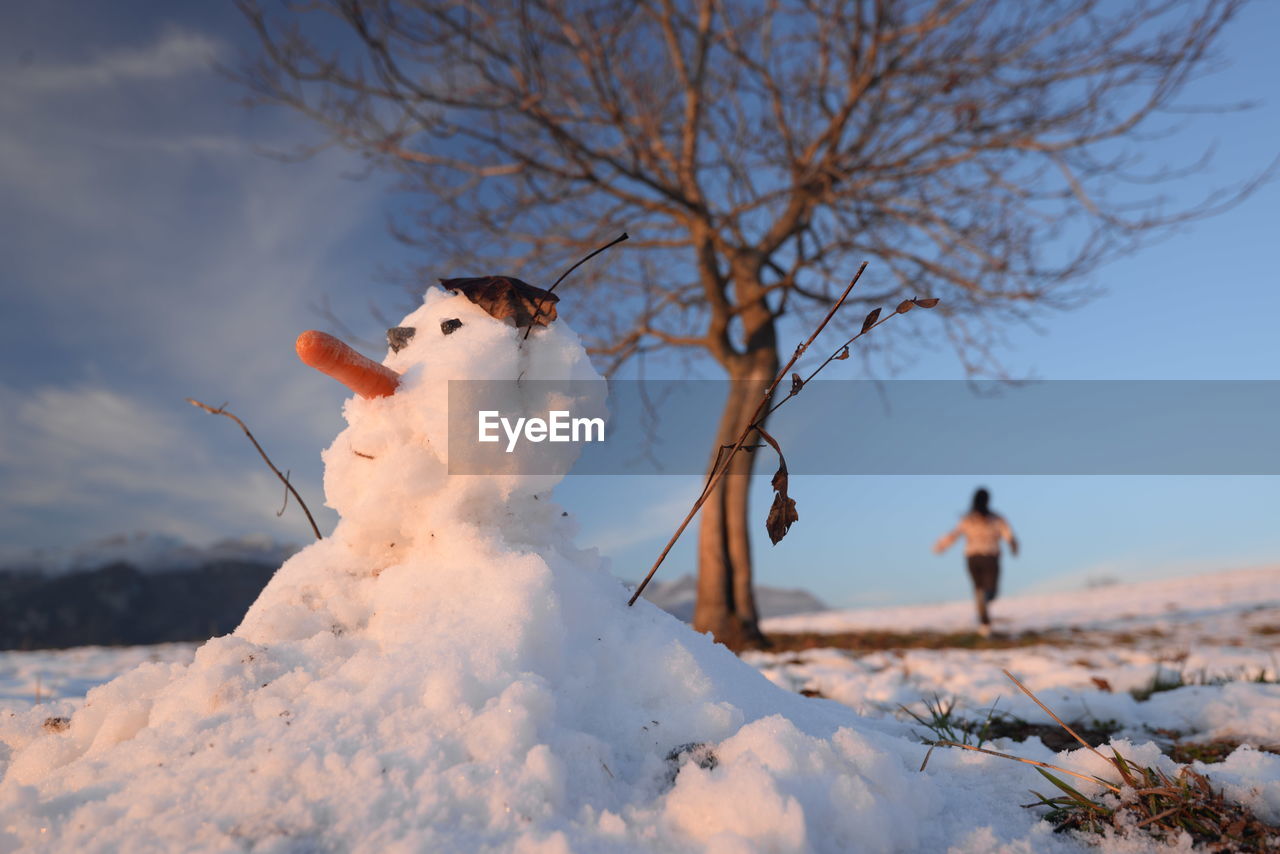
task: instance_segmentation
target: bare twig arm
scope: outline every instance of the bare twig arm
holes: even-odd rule
[[[228,417],[238,425],[249,439],[265,463],[285,486],[289,493],[293,495],[305,514],[315,536],[317,540],[324,539],[310,511],[302,497],[291,483],[288,477],[275,466],[251,432],[241,419],[232,413],[225,410],[225,405],[215,408],[192,398],[186,398],[187,402],[211,414]]]

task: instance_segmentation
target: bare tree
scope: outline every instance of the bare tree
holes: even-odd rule
[[[711,357],[734,383],[715,437],[716,446],[733,441],[779,367],[779,318],[825,310],[859,261],[871,259],[869,286],[849,299],[866,303],[920,296],[941,297],[945,333],[970,371],[992,371],[985,344],[998,326],[1085,298],[1086,274],[1172,225],[1222,209],[1252,189],[1241,185],[1178,208],[1154,190],[1191,172],[1148,162],[1145,134],[1177,130],[1165,117],[1192,76],[1211,67],[1210,48],[1244,0],[501,0],[318,0],[267,11],[255,0],[239,0],[262,49],[238,74],[260,101],[293,107],[325,130],[324,142],[361,152],[373,168],[395,171],[422,202],[399,234],[430,251],[432,274],[547,271],[624,229],[633,235],[623,262],[611,258],[608,285],[582,297],[594,352],[612,369],[649,350],[668,349]],[[701,512],[696,627],[735,645],[759,639],[747,525],[750,455],[742,454]]]

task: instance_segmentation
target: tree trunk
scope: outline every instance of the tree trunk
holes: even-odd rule
[[[694,629],[701,632],[710,631],[717,640],[735,649],[745,642],[749,633],[738,617],[734,566],[729,547],[728,526],[727,486],[730,481],[743,479],[727,473],[707,499],[700,512],[698,551],[698,589],[693,622]],[[743,412],[743,396],[736,393],[736,384],[731,383],[717,432],[708,471],[712,471],[723,446],[732,444],[750,412]]]
[[[730,465],[729,470],[703,506],[700,519],[698,558],[698,593],[693,625],[697,631],[711,631],[717,640],[734,650],[763,645],[765,639],[759,628],[753,588],[750,538],[749,493],[756,452],[739,452]],[[754,412],[778,369],[778,359],[770,328],[767,346],[757,346],[734,363],[730,370],[730,390],[721,418],[711,459],[713,466],[719,448],[733,443]],[[748,444],[758,444],[758,437],[749,437]]]
[[[758,629],[758,615],[754,596],[751,548],[749,532],[752,526],[749,503],[751,476],[757,456],[771,453],[765,449],[741,454],[735,460],[725,483],[725,521],[727,542],[733,574],[735,612],[743,622],[751,642],[758,644],[765,639]],[[742,423],[752,414],[777,373],[779,366],[776,350],[771,346],[752,353],[748,379],[734,384],[742,386],[740,395],[744,401]],[[753,444],[759,444],[758,436],[754,435],[748,440]],[[756,524],[757,531],[763,527],[763,516]]]

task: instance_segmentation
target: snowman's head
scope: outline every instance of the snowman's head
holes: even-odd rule
[[[573,383],[580,391],[576,404],[603,412],[604,386],[575,333],[555,317],[553,301],[544,308],[523,311],[476,297],[476,293],[431,288],[420,306],[388,331],[388,350],[381,365],[322,333],[308,332],[299,337],[298,348],[302,360],[341,381],[357,393],[343,407],[348,426],[324,453],[326,500],[342,516],[344,527],[358,526],[378,540],[403,541],[435,504],[460,505],[457,501],[439,502],[443,492],[472,492],[490,504],[548,490],[561,476],[520,470],[486,471],[484,477],[450,477],[450,430],[471,423],[472,411],[492,406],[494,387],[510,389],[512,405],[537,408],[545,403],[530,396],[553,394],[559,383]],[[453,443],[454,471],[467,444]],[[593,389],[582,399],[581,388]]]

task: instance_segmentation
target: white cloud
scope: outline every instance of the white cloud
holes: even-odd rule
[[[214,537],[264,531],[298,542],[310,536],[295,507],[275,520],[283,490],[230,421],[200,413],[182,401],[187,396],[223,403],[246,420],[281,469],[289,469],[314,512],[322,516],[319,451],[341,429],[341,388],[297,362],[292,341],[304,328],[323,324],[310,307],[325,295],[359,327],[367,299],[400,300],[396,289],[366,285],[375,268],[374,254],[395,246],[382,227],[383,184],[344,180],[353,161],[338,151],[292,165],[257,155],[254,147],[281,148],[310,131],[282,113],[249,121],[235,101],[240,92],[209,65],[224,41],[173,27],[148,44],[83,50],[86,61],[23,69],[21,82],[0,90],[0,277],[6,307],[0,318],[2,340],[29,342],[38,371],[10,359],[0,365],[0,540],[33,547],[145,529],[205,543]]]
[[[62,449],[65,455],[74,458],[91,458],[117,457],[134,453],[143,448],[173,448],[178,444],[179,432],[166,422],[164,415],[150,410],[143,404],[108,389],[82,386],[74,388],[47,387],[38,389],[17,402],[16,413],[19,428]]]
[[[5,84],[12,92],[46,95],[65,93],[81,93],[124,84],[169,80],[195,72],[206,71],[226,49],[220,42],[202,34],[171,27],[161,33],[155,41],[145,46],[120,48],[103,52],[86,62],[51,65],[32,64],[10,75]]]
[[[76,541],[120,531],[152,530],[205,543],[229,531],[279,529],[281,537],[303,539],[303,531],[294,518],[275,526],[272,514],[283,488],[247,445],[235,460],[222,458],[211,445],[214,434],[197,429],[195,420],[184,421],[181,410],[161,406],[117,389],[85,384],[73,386],[46,386],[24,392],[0,385],[0,431],[7,439],[0,448],[0,472],[6,487],[0,491],[0,534],[9,541],[22,540],[21,526],[32,516],[46,519],[64,516],[80,519],[82,527],[66,539]],[[318,484],[300,484],[319,505]],[[228,422],[226,429],[239,432]]]
[[[29,314],[22,320],[55,329],[49,340],[60,376],[108,377],[106,385],[131,390],[141,373],[178,404],[188,395],[229,402],[267,438],[291,440],[305,448],[302,458],[312,464],[340,426],[338,387],[298,365],[291,344],[300,330],[322,323],[311,308],[324,295],[338,304],[374,272],[374,260],[351,247],[335,250],[362,226],[382,237],[383,184],[342,179],[352,161],[337,151],[290,165],[254,153],[254,145],[286,147],[280,140],[298,136],[300,128],[280,120],[246,133],[234,87],[209,69],[207,57],[218,41],[173,29],[148,48],[106,50],[93,65],[46,70],[49,81],[117,79],[123,85],[98,93],[91,112],[72,108],[53,97],[0,105],[0,255],[9,255],[4,285]],[[131,83],[168,78],[159,102]],[[395,289],[378,287],[367,296],[398,300]]]

